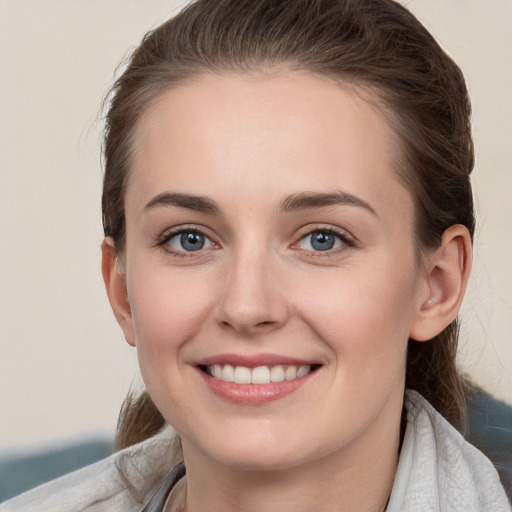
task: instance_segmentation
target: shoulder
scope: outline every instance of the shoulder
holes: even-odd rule
[[[175,463],[173,445],[174,433],[170,427],[166,427],[156,436],[119,452],[99,462],[54,480],[0,504],[0,512],[28,511],[35,512],[59,512],[78,510],[90,512],[139,510],[144,503]]]
[[[407,412],[407,426],[390,503],[389,511],[427,511],[478,512],[484,510],[492,510],[496,512],[510,512],[510,506],[504,490],[494,467],[487,457],[469,443],[422,397],[416,392],[407,390],[405,400],[405,405]]]

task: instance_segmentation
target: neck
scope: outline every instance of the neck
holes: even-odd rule
[[[259,472],[247,470],[242,478],[229,478],[223,481],[219,478],[199,481],[192,476],[187,476],[187,512],[218,512],[228,510],[240,512],[259,512],[263,510],[270,510],[274,512],[304,512],[317,509],[327,512],[346,512],[356,510],[362,512],[384,512],[392,487],[394,472],[387,474],[378,473],[378,478],[373,479],[359,471],[345,471],[343,476],[339,471],[330,475],[324,475],[321,479],[317,475],[304,473],[295,476],[295,472],[273,471]],[[213,479],[218,485],[213,485]],[[396,461],[394,467],[396,472]]]
[[[389,499],[398,463],[400,420],[399,416],[390,429],[378,425],[363,439],[359,439],[338,451],[290,468],[271,470],[243,470],[220,464],[196,450],[185,441],[183,446],[187,472],[187,512],[222,512],[229,510],[240,512],[258,512],[269,510],[276,512],[304,512],[314,510],[325,512],[346,512],[356,510],[360,512],[383,512]]]

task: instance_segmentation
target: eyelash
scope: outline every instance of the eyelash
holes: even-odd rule
[[[308,252],[312,257],[327,257],[336,255],[340,252],[349,247],[355,247],[355,241],[344,231],[336,229],[330,226],[326,226],[308,230],[300,235],[299,240],[290,247],[295,250],[303,250]],[[183,234],[193,234],[200,235],[206,239],[213,248],[219,247],[204,231],[196,227],[191,227],[183,226],[172,231],[165,233],[158,241],[156,245],[164,250],[166,254],[179,258],[197,256],[205,251],[203,246],[196,251],[177,250],[171,249],[168,244],[171,240]],[[301,249],[298,245],[309,237],[319,233],[333,236],[341,242],[341,247],[337,247],[332,249],[320,250]]]
[[[313,229],[309,229],[302,235],[300,237],[298,241],[292,245],[292,248],[296,250],[301,250],[297,245],[316,234],[326,234],[331,235],[338,239],[341,243],[341,246],[323,251],[319,250],[305,250],[313,257],[328,257],[335,256],[347,249],[356,245],[355,240],[349,236],[347,232],[335,228],[331,226],[324,226]]]
[[[183,226],[172,231],[165,233],[159,240],[156,245],[162,249],[167,254],[178,258],[198,256],[194,253],[203,253],[203,247],[202,247],[196,251],[176,250],[171,248],[168,244],[172,239],[184,234],[193,234],[200,235],[212,245],[210,246],[218,247],[218,245],[202,230],[196,227],[191,227]]]

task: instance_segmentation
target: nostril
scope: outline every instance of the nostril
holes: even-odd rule
[[[255,325],[259,326],[263,326],[272,325],[276,322],[270,321],[264,321],[262,322],[261,322]]]

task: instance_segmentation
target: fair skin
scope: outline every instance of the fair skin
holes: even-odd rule
[[[359,96],[328,81],[304,73],[283,71],[267,74],[204,76],[165,92],[142,117],[136,133],[137,146],[126,192],[127,249],[120,263],[108,238],[103,245],[103,270],[110,301],[128,342],[136,347],[144,383],[164,417],[181,435],[187,471],[187,511],[356,511],[381,512],[386,506],[398,461],[400,420],[403,401],[406,349],[409,336],[420,341],[432,338],[453,320],[460,306],[470,265],[470,242],[466,229],[457,225],[446,231],[442,246],[417,262],[413,229],[414,212],[412,196],[396,177],[397,144],[381,113]],[[263,379],[262,384],[230,382],[228,365],[242,367],[237,378]],[[283,381],[281,372],[300,370],[305,375]]]

